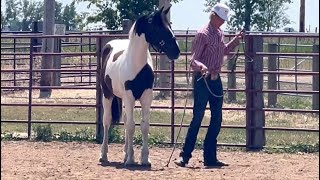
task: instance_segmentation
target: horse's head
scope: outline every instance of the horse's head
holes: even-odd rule
[[[169,59],[173,60],[178,58],[180,54],[180,50],[174,34],[171,28],[171,26],[167,18],[167,14],[170,10],[171,6],[165,10],[164,10],[163,6],[161,9],[154,12],[148,15],[146,15],[138,19],[135,25],[135,32],[140,36],[143,32],[145,35],[146,40],[156,51],[160,52],[164,52],[167,55]]]

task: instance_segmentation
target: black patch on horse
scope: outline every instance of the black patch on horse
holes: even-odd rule
[[[135,100],[140,99],[143,93],[146,89],[151,89],[153,88],[154,78],[154,73],[150,65],[148,64],[146,64],[142,69],[136,76],[132,81],[129,80],[125,82],[125,90],[131,90],[135,99]]]
[[[114,96],[112,86],[112,81],[109,75],[106,75],[104,79],[101,82],[101,84],[103,92],[105,98],[109,99]]]
[[[107,64],[107,62],[109,58],[113,48],[108,44],[104,47],[104,48],[102,52],[102,56],[101,65],[102,66],[100,74],[101,81],[100,85],[101,83],[102,90],[105,98],[109,99],[114,96],[113,94],[112,85],[112,81],[109,75],[104,75]]]

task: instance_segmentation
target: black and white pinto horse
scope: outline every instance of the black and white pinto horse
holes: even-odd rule
[[[170,8],[165,10],[162,8],[150,14],[140,17],[133,25],[129,33],[129,39],[123,40],[112,40],[105,45],[102,52],[102,57],[101,86],[104,96],[102,101],[104,110],[103,120],[104,132],[103,142],[101,150],[100,162],[108,162],[108,131],[111,123],[119,121],[122,113],[122,108],[124,105],[125,116],[123,116],[125,127],[125,144],[124,148],[125,156],[124,161],[125,165],[131,165],[135,163],[134,159],[133,140],[135,129],[135,123],[133,115],[136,100],[140,101],[142,112],[141,128],[143,143],[141,154],[141,165],[150,166],[148,142],[149,126],[150,108],[153,98],[153,93],[154,75],[152,62],[152,58],[149,51],[149,45],[159,52],[164,52],[169,59],[173,60],[178,58],[180,54],[180,50],[177,42],[170,25],[166,16]]]

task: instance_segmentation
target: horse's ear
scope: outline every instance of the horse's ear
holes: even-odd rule
[[[172,6],[171,3],[170,5],[167,9],[163,11],[165,13],[163,14],[168,14],[168,13],[170,10]]]

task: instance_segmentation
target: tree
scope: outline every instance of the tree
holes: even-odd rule
[[[6,27],[7,23],[6,19],[2,11],[1,12],[1,31],[4,27],[5,25]]]
[[[287,25],[291,23],[291,22],[285,12],[288,8],[288,4],[292,3],[292,0],[267,0],[269,1],[261,0],[230,0],[227,4],[233,12],[227,24],[228,30],[237,30],[243,27],[247,30],[270,31],[274,31],[279,28]],[[216,2],[216,0],[206,0],[205,6],[207,7],[204,11],[209,12]]]
[[[77,16],[75,5],[75,2],[73,2],[69,5],[71,6],[67,5],[66,5],[63,11],[63,15],[62,16],[63,22],[66,26],[66,29],[67,31],[71,30],[75,30],[77,26],[77,18],[76,20]]]
[[[136,20],[138,17],[142,15],[152,11],[155,10],[158,5],[159,0],[112,0],[108,1],[98,0],[76,0],[74,1],[81,2],[89,2],[88,8],[89,8],[93,5],[95,5],[98,9],[94,15],[88,17],[87,19],[88,23],[98,22],[102,22],[105,23],[107,28],[113,30],[118,29],[121,25],[121,20],[124,19]],[[176,3],[183,0],[173,0],[174,3]]]
[[[89,14],[88,12],[82,12],[79,14],[77,14],[75,19],[76,29],[81,30],[83,30],[86,25],[86,23],[85,18],[86,20]]]
[[[62,8],[62,3],[55,1],[55,23],[63,23],[63,17],[62,12],[63,6]]]
[[[258,4],[258,9],[260,13],[256,13],[254,16],[253,21],[252,23],[255,25],[254,29],[256,29],[260,31],[274,31],[291,23],[291,22],[288,18],[288,17],[284,12],[289,8],[284,4],[291,3],[291,0],[269,0],[267,1],[263,1],[263,3]]]
[[[18,1],[12,0],[5,0],[5,6],[6,8],[4,14],[2,11],[1,22],[1,29],[6,25],[12,26],[9,28],[16,31],[20,30],[25,31],[30,31],[32,23],[35,21],[39,21],[43,20],[44,14],[44,1],[36,1],[22,0]],[[76,19],[78,15],[75,6],[75,2],[72,3],[63,7],[61,3],[55,1],[55,15],[54,15],[56,23],[64,23],[68,27],[74,30],[77,26],[76,22],[80,24],[83,19],[81,21]]]
[[[5,11],[5,21],[8,22],[8,26],[9,25],[11,30],[15,30],[16,31],[20,29],[19,20],[18,21],[18,16],[20,13],[21,9],[20,5],[21,5],[20,1],[11,0],[7,0],[5,3],[6,8]]]
[[[32,23],[32,22],[37,21],[39,21],[41,18],[41,12],[43,12],[43,3],[26,0],[22,0],[21,3],[21,11],[19,14],[22,20],[21,25],[21,30],[24,31],[30,31]]]

